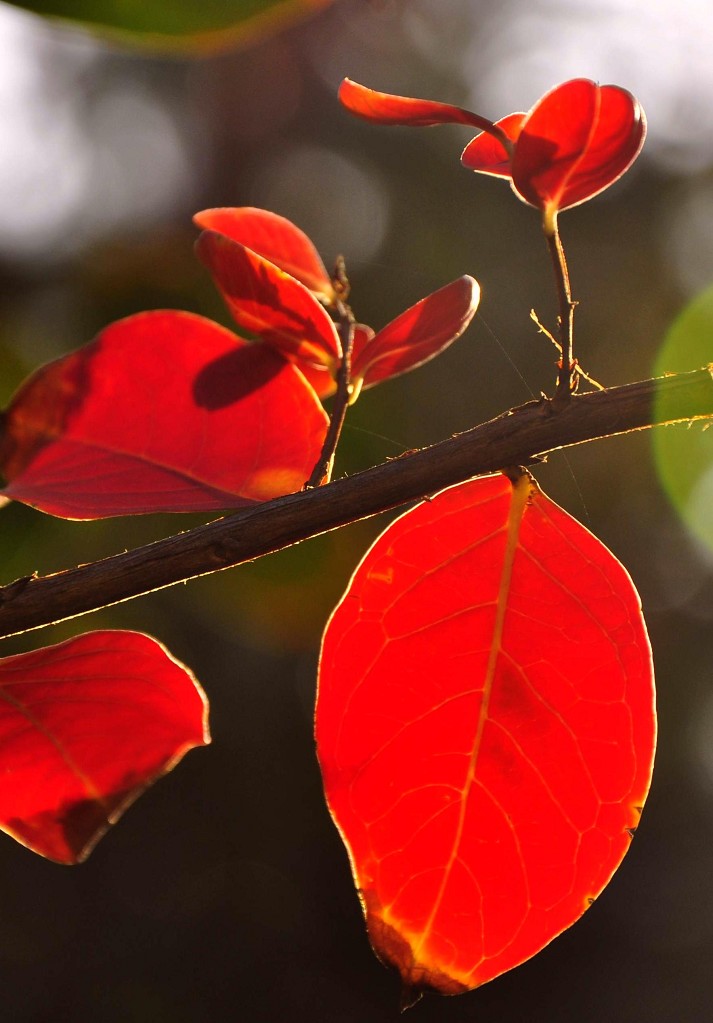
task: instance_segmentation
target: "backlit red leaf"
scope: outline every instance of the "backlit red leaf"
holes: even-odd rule
[[[450,994],[474,988],[527,959],[578,918],[603,889],[626,852],[649,786],[655,738],[653,677],[649,645],[636,592],[625,570],[600,542],[523,477],[513,486],[504,476],[490,476],[445,491],[392,523],[366,555],[328,626],[322,648],[316,721],[318,750],[329,806],[347,845],[375,951],[400,971],[407,1002],[426,986]]]
[[[248,343],[209,320],[186,312],[156,311],[131,316],[108,327],[91,344],[38,370],[19,389],[5,414],[0,452],[0,468],[8,481],[4,495],[62,517],[83,519],[155,511],[194,511],[234,507],[299,490],[319,457],[328,421],[311,387],[294,367],[266,346]]]
[[[379,332],[367,344],[359,343],[352,362],[352,379],[357,384],[363,379],[363,386],[367,387],[412,369],[435,356],[461,335],[470,322],[477,308],[480,294],[479,284],[471,277],[466,275],[426,297],[404,312]]]
[[[322,399],[327,398],[333,395],[337,388],[336,380],[327,368],[323,366],[302,361],[294,364],[299,367],[299,370],[313,389],[317,396]]]
[[[334,293],[331,280],[315,247],[308,236],[287,219],[269,211],[250,207],[235,208],[217,208],[205,210],[195,215],[193,219],[196,225],[204,229],[222,234],[247,247],[289,274],[328,302],[333,301]]]
[[[473,126],[483,130],[493,126],[490,121],[465,109],[452,105],[434,101],[406,97],[379,92],[363,86],[347,78],[342,81],[339,89],[338,97],[343,106],[353,114],[368,121],[388,125],[426,127],[444,123],[458,123]]]
[[[341,346],[335,326],[324,308],[304,285],[268,260],[228,237],[210,230],[201,234],[196,244],[197,255],[209,269],[239,327],[258,336],[290,359],[314,363],[335,371],[341,357]]]
[[[512,163],[513,186],[520,196],[534,206],[562,210],[585,201],[609,186],[623,174],[637,156],[644,142],[646,123],[642,109],[630,93],[616,86],[600,86],[586,79],[575,79],[562,84],[543,97],[528,115],[518,139]]]
[[[140,633],[103,631],[86,634],[58,645],[0,659],[0,828],[34,851],[61,863],[76,863],[85,858],[105,831],[149,784],[174,767],[189,749],[209,743],[206,699],[194,676],[156,641]]]
[[[461,161],[465,167],[474,171],[491,175],[511,178],[511,158],[499,141],[485,131],[471,141],[465,148],[461,157]],[[495,122],[513,142],[517,142],[526,114],[518,112],[509,115]]]

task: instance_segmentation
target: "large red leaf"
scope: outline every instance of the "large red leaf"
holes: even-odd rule
[[[332,282],[316,249],[308,236],[287,219],[269,211],[251,207],[235,208],[215,208],[202,211],[194,216],[194,223],[203,229],[223,234],[258,254],[289,274],[329,303],[335,298]]]
[[[296,369],[266,346],[249,344],[213,322],[186,312],[156,311],[131,316],[108,327],[91,344],[38,370],[21,386],[5,414],[0,455],[0,468],[8,481],[3,494],[57,516],[83,519],[144,512],[208,510],[238,506],[298,490],[309,476],[321,450],[328,420],[312,389]]]
[[[518,138],[512,163],[513,186],[523,199],[537,207],[563,210],[587,200],[606,188],[623,174],[637,156],[644,142],[646,123],[643,111],[634,97],[628,91],[612,85],[602,86],[585,79],[575,79],[558,86],[540,100],[528,115]]]
[[[325,366],[335,372],[341,358],[341,346],[335,326],[324,308],[304,285],[268,260],[225,235],[205,230],[196,241],[196,254],[211,272],[238,326],[272,345],[288,358]]]
[[[347,845],[373,945],[379,956],[400,970],[408,1001],[426,986],[453,994],[475,987],[529,958],[580,916],[603,889],[626,852],[649,786],[655,739],[654,691],[650,649],[637,595],[625,570],[600,542],[523,477],[514,486],[503,476],[489,476],[447,490],[393,522],[366,555],[328,626],[322,648],[316,722],[318,750],[329,806]]]
[[[207,724],[207,702],[194,676],[154,639],[136,632],[104,631],[86,634],[60,644],[0,660],[0,828],[37,853],[62,863],[76,863],[85,858],[106,830],[141,792],[161,775],[172,769],[187,751],[210,741]]]
[[[367,387],[412,369],[433,358],[459,337],[469,324],[476,311],[480,295],[479,285],[472,277],[465,275],[421,300],[399,316],[365,343],[360,340],[352,361],[352,379],[357,387],[363,380],[363,386]]]

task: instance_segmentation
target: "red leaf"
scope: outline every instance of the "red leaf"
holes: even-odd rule
[[[6,412],[0,454],[0,466],[8,482],[4,495],[62,517],[85,519],[144,512],[208,510],[239,506],[299,490],[318,459],[328,420],[310,386],[298,371],[266,346],[249,344],[209,320],[186,312],[158,311],[131,316],[108,327],[91,344],[38,370],[20,388]]]
[[[335,370],[341,357],[341,344],[334,324],[325,310],[307,288],[293,277],[246,247],[223,235],[208,231],[201,234],[196,244],[196,252],[213,276],[238,326],[277,348],[283,355],[297,362],[306,361]]]
[[[71,864],[84,860],[107,829],[148,785],[175,766],[188,750],[208,743],[207,705],[203,692],[190,671],[174,659],[157,641],[140,633],[103,631],[86,634],[57,645],[0,660],[0,828],[34,851],[57,862]]]
[[[459,107],[434,101],[411,98],[379,92],[363,86],[347,78],[342,81],[339,89],[338,97],[343,106],[353,114],[368,121],[388,125],[426,127],[444,123],[458,123],[473,126],[485,131],[493,125],[485,118]]]
[[[539,208],[566,209],[593,197],[617,180],[636,158],[644,142],[646,127],[644,114],[636,100],[629,92],[616,86],[600,86],[586,79],[575,79],[558,86],[540,100],[528,115],[518,139],[512,163],[513,187],[524,200]]]
[[[438,354],[459,337],[469,324],[477,308],[480,294],[479,286],[473,278],[466,275],[426,297],[400,315],[383,329],[368,344],[360,343],[352,363],[352,379],[356,385],[363,379],[363,386],[367,387],[421,365]]]
[[[269,211],[250,207],[209,209],[196,214],[193,219],[197,226],[226,236],[248,248],[289,274],[326,301],[331,303],[335,297],[331,280],[317,251],[310,239],[298,228],[287,219]]]
[[[461,160],[464,166],[476,172],[511,178],[511,160],[509,155],[498,140],[486,132],[482,132],[467,145],[462,153]],[[516,143],[527,115],[519,112],[508,115],[495,123],[512,141]]]
[[[321,653],[316,734],[328,804],[347,845],[375,951],[400,971],[407,999],[427,985],[447,994],[474,988],[527,959],[578,918],[605,887],[627,849],[649,786],[655,738],[654,692],[650,649],[637,595],[625,570],[600,542],[523,477],[514,487],[504,476],[490,476],[445,491],[395,521],[367,553],[327,628]]]

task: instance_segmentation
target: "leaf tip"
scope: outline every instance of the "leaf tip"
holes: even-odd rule
[[[475,984],[468,985],[427,960],[416,957],[412,944],[398,927],[384,919],[384,912],[374,891],[363,890],[361,894],[366,918],[366,924],[370,942],[378,958],[388,967],[395,969],[400,975],[402,984],[400,1006],[402,1012],[416,1004],[426,990],[430,989],[444,995],[452,995],[464,993],[472,988]],[[418,942],[414,936],[414,945]]]

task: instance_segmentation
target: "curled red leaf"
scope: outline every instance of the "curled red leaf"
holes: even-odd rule
[[[299,281],[318,296],[329,303],[335,298],[332,282],[314,245],[307,235],[286,218],[266,210],[250,207],[235,208],[215,208],[202,211],[194,216],[194,223],[201,228],[222,234],[250,249]]]
[[[299,363],[303,361],[323,366],[334,372],[341,358],[341,344],[334,324],[323,307],[306,287],[291,275],[250,249],[226,236],[212,231],[203,231],[196,243],[197,255],[210,271],[236,322],[240,328],[257,336],[280,351],[284,356]]]
[[[654,688],[650,649],[637,593],[623,567],[599,541],[522,476],[514,485],[503,476],[490,476],[448,489],[394,521],[366,554],[327,627],[321,652],[315,734],[328,804],[347,846],[374,951],[401,973],[406,1004],[427,986],[451,995],[478,986],[529,958],[577,919],[603,890],[628,848],[649,788],[655,740]]]
[[[540,100],[530,112],[522,125],[512,161],[512,180],[514,189],[527,202],[542,209],[564,210],[590,199],[616,181],[630,166],[642,148],[646,131],[645,115],[636,99],[624,89],[611,85],[602,86],[585,79],[575,79],[558,86]]]
[[[343,106],[353,114],[363,119],[379,124],[424,127],[447,123],[458,123],[472,126],[485,130],[492,127],[492,123],[486,119],[461,107],[434,101],[406,97],[385,93],[370,89],[346,78],[342,82],[339,89],[338,97]]]
[[[209,743],[206,699],[193,674],[153,638],[135,632],[103,631],[85,634],[57,645],[0,659],[0,828],[34,851],[59,863],[72,864],[85,859],[102,835],[149,784],[173,768],[188,750]]]
[[[0,446],[0,468],[7,481],[3,495],[61,517],[84,519],[159,511],[199,511],[240,506],[298,490],[310,474],[320,452],[328,420],[311,387],[294,367],[267,346],[250,344],[211,321],[187,312],[155,311],[132,316],[107,327],[92,343],[36,371],[18,390],[4,416]]]
[[[627,91],[612,85],[602,86],[585,79],[575,79],[558,86],[540,100],[528,114],[513,114],[496,123],[513,139],[514,149],[510,160],[504,159],[503,149],[489,136],[480,134],[466,147],[461,158],[464,165],[473,171],[511,178],[514,192],[526,202],[552,215],[592,198],[617,180],[628,168],[641,150],[646,132],[645,116],[636,99]]]

